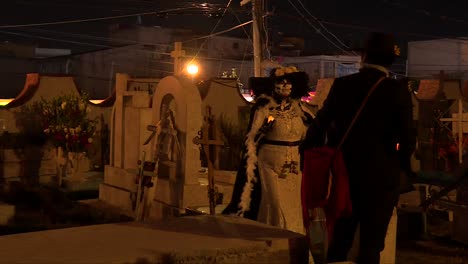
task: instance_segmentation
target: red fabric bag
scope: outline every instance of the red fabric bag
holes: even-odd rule
[[[309,213],[316,208],[322,208],[325,213],[328,232],[330,237],[332,232],[332,228],[336,220],[342,216],[349,216],[352,211],[349,189],[348,175],[341,151],[331,147],[326,146],[322,147],[309,149],[304,151],[304,163],[302,185],[302,197],[304,224],[307,228],[314,217]]]

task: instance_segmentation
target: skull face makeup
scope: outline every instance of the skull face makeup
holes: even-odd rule
[[[275,92],[280,96],[284,98],[290,97],[292,86],[291,82],[286,79],[283,79],[275,84]]]

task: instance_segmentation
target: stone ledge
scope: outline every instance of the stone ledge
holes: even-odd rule
[[[265,263],[280,264],[308,264],[308,252],[306,238],[300,235],[286,230],[276,228],[242,218],[222,216],[197,216],[173,218],[146,224],[133,223],[107,224],[54,230],[13,235],[0,237],[2,248],[0,252],[0,259],[6,263],[13,263],[24,262],[24,256],[28,256],[28,262],[33,263],[181,263],[191,264],[208,263],[231,264],[235,263],[254,264]]]
[[[104,177],[104,183],[131,191],[136,191],[137,185],[136,187],[135,181],[136,175],[129,173],[124,169],[107,165],[105,166]]]
[[[99,185],[99,199],[113,206],[121,208],[122,210],[129,211],[133,211],[132,206],[131,194],[130,191],[114,186],[106,184],[107,183],[103,183]]]
[[[15,206],[10,204],[0,202],[0,226],[3,225],[8,225],[8,224],[15,214]]]

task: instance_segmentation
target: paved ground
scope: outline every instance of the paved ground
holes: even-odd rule
[[[414,244],[412,245],[401,246],[397,251],[396,264],[463,264],[468,263],[468,253],[464,250],[460,249],[454,250],[456,248],[446,247],[442,248],[432,242],[414,242]]]
[[[460,264],[468,263],[468,245],[458,242],[452,240],[451,227],[448,217],[444,213],[438,212],[433,212],[428,215],[428,232],[427,234],[417,238],[407,239],[400,239],[397,244],[397,249],[396,264]]]

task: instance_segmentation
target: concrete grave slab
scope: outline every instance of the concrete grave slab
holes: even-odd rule
[[[5,263],[148,263],[223,263],[241,263],[246,264],[271,263],[286,264],[291,263],[304,264],[308,263],[308,251],[306,239],[301,235],[285,230],[272,227],[256,222],[236,217],[224,217],[198,216],[178,218],[146,224],[127,223],[98,225],[20,234],[0,237],[2,248],[0,252],[0,259]]]

